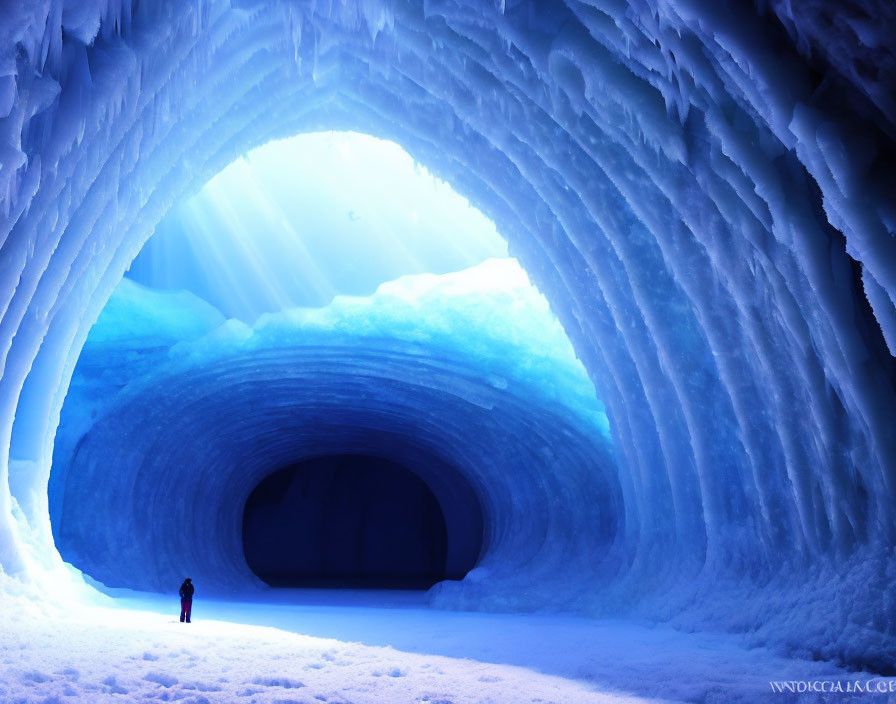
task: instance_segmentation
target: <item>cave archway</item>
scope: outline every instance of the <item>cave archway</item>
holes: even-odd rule
[[[876,46],[836,45],[834,66],[807,58],[831,24],[809,9],[784,17],[785,2],[758,12],[752,3],[414,2],[298,5],[277,0],[242,0],[236,3],[115,4],[103,12],[45,14],[26,27],[3,83],[4,133],[2,272],[0,279],[0,443],[3,447],[0,554],[4,572],[29,574],[55,555],[42,488],[48,479],[53,433],[70,375],[89,329],[135,254],[174,201],[198,187],[244,150],[273,138],[313,129],[354,129],[394,139],[491,217],[555,308],[608,409],[626,493],[623,562],[611,601],[652,592],[662,613],[669,587],[699,577],[713,598],[750,580],[793,594],[794,609],[811,614],[832,596],[854,590],[849,575],[887,574],[880,552],[896,543],[896,443],[890,418],[896,401],[892,356],[896,331],[892,147],[891,70],[875,85],[863,70],[872,50],[887,53],[886,23],[861,22]],[[854,607],[837,613],[833,627],[787,613],[781,629],[836,652],[858,658],[850,628],[877,621],[883,592],[867,577]],[[742,619],[744,629],[771,626],[758,606]],[[861,291],[854,280],[850,257],[862,263]],[[799,598],[807,573],[820,586]],[[891,641],[895,624],[874,626]],[[833,34],[857,36],[854,27]]]
[[[608,409],[619,460],[638,480],[638,497],[628,503],[631,561],[646,580],[654,562],[677,554],[672,572],[697,573],[707,564],[718,573],[777,570],[779,549],[802,555],[854,549],[876,525],[889,542],[896,534],[888,509],[895,495],[896,444],[886,420],[894,395],[886,347],[861,291],[835,284],[851,270],[841,237],[829,226],[805,164],[827,163],[814,137],[820,118],[800,112],[796,137],[782,127],[809,96],[808,72],[786,61],[762,71],[785,71],[791,90],[772,108],[762,95],[745,94],[711,28],[722,17],[672,17],[664,30],[616,16],[627,36],[644,39],[643,51],[623,56],[601,30],[608,15],[554,2],[537,11],[467,13],[449,3],[425,10],[401,3],[370,16],[353,4],[331,14],[261,0],[242,3],[240,12],[209,5],[198,18],[189,7],[143,12],[133,20],[151,38],[137,50],[121,46],[114,31],[75,53],[90,71],[75,73],[59,104],[79,104],[87,95],[104,118],[88,124],[60,118],[57,132],[34,129],[25,148],[57,167],[43,172],[34,158],[16,181],[29,189],[12,210],[0,299],[9,301],[3,320],[2,418],[11,437],[10,486],[21,486],[15,475],[38,472],[37,485],[47,480],[53,431],[67,382],[89,329],[125,270],[174,201],[198,188],[248,147],[311,129],[353,129],[395,140],[491,217],[555,308]],[[677,46],[681,31],[720,55],[707,66],[679,49],[689,90],[652,68],[664,43]],[[17,502],[51,552],[44,498],[17,490]],[[874,258],[862,272],[870,296],[880,296],[890,277],[886,258]],[[884,221],[864,218],[854,237],[860,245],[884,232]],[[19,566],[18,529],[5,519],[7,563]],[[828,463],[828,457],[864,459],[833,463],[828,477],[801,469]],[[746,153],[752,143],[765,144],[768,169]],[[843,349],[869,354],[870,364],[845,364]],[[756,301],[765,301],[783,314],[755,315]],[[806,408],[815,409],[801,428],[787,421]],[[65,247],[37,234],[65,232]],[[108,61],[117,50],[134,52],[128,61]],[[746,33],[762,21],[743,17]],[[846,466],[861,474],[861,492]],[[876,321],[887,326],[886,305]],[[12,505],[4,491],[4,516]]]
[[[309,458],[333,456],[378,456],[413,469],[437,498],[446,523],[448,573],[462,572],[474,561],[479,580],[440,581],[436,597],[445,607],[490,601],[497,605],[539,608],[577,593],[576,579],[605,584],[619,569],[625,529],[625,501],[608,445],[566,406],[530,394],[522,384],[508,385],[465,359],[452,360],[428,347],[386,341],[329,340],[328,346],[306,341],[302,345],[226,353],[214,361],[179,358],[161,373],[130,383],[54,468],[50,484],[50,515],[55,542],[66,561],[107,586],[162,592],[188,573],[209,594],[245,593],[261,585],[245,560],[242,524],[247,497],[271,471]]]
[[[282,587],[320,587],[426,589],[445,579],[461,580],[475,565],[482,545],[482,515],[472,491],[466,493],[467,505],[445,507],[453,515],[449,537],[443,508],[430,487],[414,471],[388,459],[359,455],[335,455],[305,460],[277,470],[262,480],[247,499],[243,517],[243,546],[249,568],[268,585]]]

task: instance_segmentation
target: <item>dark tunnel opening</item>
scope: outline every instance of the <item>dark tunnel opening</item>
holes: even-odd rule
[[[373,456],[346,454],[305,460],[278,470],[264,478],[248,497],[243,516],[243,548],[249,568],[269,586],[286,588],[425,589],[445,579],[462,579],[476,564],[482,544],[482,520],[478,505],[447,507],[450,512],[467,514],[467,521],[450,521],[453,530],[463,529],[465,536],[449,536],[445,515],[436,494],[419,475],[397,462]],[[464,545],[458,555],[457,544]]]

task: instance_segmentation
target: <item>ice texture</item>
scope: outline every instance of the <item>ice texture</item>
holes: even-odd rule
[[[73,609],[53,619],[35,618],[24,599],[14,599],[0,614],[0,700],[30,704],[53,702],[196,702],[272,704],[350,701],[355,704],[405,703],[498,704],[553,702],[560,704],[673,704],[719,700],[729,704],[780,704],[781,700],[810,704],[830,704],[831,692],[794,695],[772,691],[768,679],[789,683],[807,679],[845,684],[855,680],[849,672],[830,663],[781,658],[765,648],[744,649],[733,634],[681,633],[669,628],[562,615],[459,613],[426,608],[415,594],[288,592],[278,590],[250,602],[200,601],[195,605],[197,616],[188,628],[178,623],[169,598],[158,595],[130,595],[105,608]],[[862,674],[860,683],[887,689],[896,681]],[[885,702],[887,697],[860,694],[853,699]]]
[[[158,293],[124,279],[88,336],[61,415],[49,487],[54,538],[63,558],[106,586],[163,592],[186,572],[209,593],[240,593],[261,586],[246,564],[242,549],[243,509],[250,492],[274,469],[325,454],[365,454],[386,457],[415,471],[432,489],[446,518],[448,567],[467,552],[470,501],[480,503],[483,516],[483,546],[475,571],[461,584],[440,585],[433,596],[439,603],[531,609],[549,604],[567,590],[565,601],[577,597],[574,576],[600,583],[617,568],[622,497],[603,409],[561,326],[514,259],[497,259],[455,274],[410,276],[382,285],[372,297],[338,297],[325,308],[289,310],[262,316],[253,329],[236,320],[216,321],[205,303],[190,294]],[[138,337],[119,321],[129,318],[143,320],[144,334]]]
[[[896,614],[892,594],[896,537],[896,435],[893,424],[896,335],[896,202],[894,198],[894,13],[890,0],[740,2],[733,0],[546,0],[300,3],[278,0],[133,3],[123,0],[7,2],[0,13],[0,306],[0,566],[25,582],[60,564],[50,536],[46,495],[54,432],[73,368],[93,322],[131,261],[164,215],[244,151],[275,138],[322,129],[352,129],[395,141],[490,217],[556,312],[606,407],[626,497],[620,510],[622,560],[605,601],[638,605],[646,613],[757,633],[797,652],[881,667],[896,657]],[[598,600],[602,591],[583,578],[578,591]]]

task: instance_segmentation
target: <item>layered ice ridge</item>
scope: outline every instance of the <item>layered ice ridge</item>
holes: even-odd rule
[[[602,407],[559,324],[514,260],[492,260],[458,274],[411,276],[384,285],[369,298],[340,297],[323,309],[300,309],[264,316],[253,329],[237,321],[217,321],[206,303],[187,294],[161,294],[124,280],[88,337],[62,414],[49,488],[54,537],[64,559],[109,586],[165,591],[186,569],[209,592],[227,593],[257,586],[242,553],[242,519],[246,498],[264,477],[278,469],[312,457],[356,453],[377,456],[405,465],[431,485],[446,517],[449,561],[466,531],[468,495],[473,494],[483,513],[484,547],[475,571],[459,587],[439,589],[439,602],[479,608],[536,608],[571,602],[578,590],[570,576],[587,575],[592,584],[606,583],[619,565],[623,499]]]

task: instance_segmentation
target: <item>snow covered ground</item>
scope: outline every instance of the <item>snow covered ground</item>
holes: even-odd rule
[[[743,650],[732,635],[680,633],[663,627],[564,616],[463,613],[426,609],[420,597],[412,594],[292,592],[279,590],[250,602],[195,601],[194,624],[177,622],[177,600],[133,594],[106,607],[79,608],[63,615],[39,613],[31,603],[10,601],[0,614],[0,703],[183,701],[188,704],[325,702],[463,704],[678,702],[801,702],[896,701],[896,695],[824,695],[772,693],[769,680],[867,681],[869,676],[846,673],[829,664],[781,659],[762,649]]]

